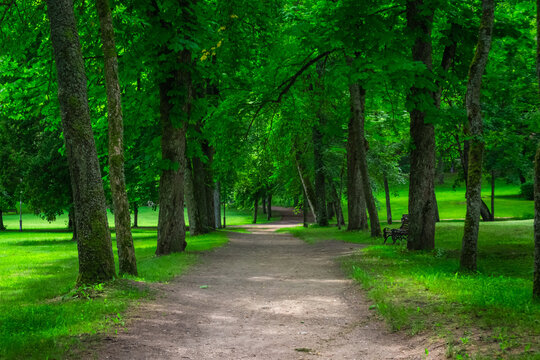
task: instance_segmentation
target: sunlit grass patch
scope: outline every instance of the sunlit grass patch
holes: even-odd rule
[[[123,326],[124,321],[122,313],[138,299],[145,297],[150,293],[145,283],[168,281],[180,274],[196,261],[199,253],[227,243],[227,233],[220,231],[197,237],[187,237],[188,247],[184,253],[158,257],[154,255],[157,239],[156,230],[138,229],[133,231],[139,274],[137,278],[129,277],[93,287],[73,290],[78,271],[76,242],[71,241],[72,235],[66,232],[0,232],[0,358],[63,358],[66,351],[79,341],[79,334],[94,334]],[[116,244],[113,240],[113,247],[116,259]]]

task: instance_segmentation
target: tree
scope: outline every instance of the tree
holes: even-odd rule
[[[118,73],[118,65],[111,10],[108,0],[96,0],[96,6],[100,22],[100,32],[104,57],[104,68],[108,110],[109,160],[109,176],[114,209],[116,238],[118,251],[119,269],[119,274],[137,275],[137,270],[135,253],[131,231],[131,223],[129,205],[126,189],[124,170],[123,117],[121,103],[121,94]]]
[[[421,70],[416,74],[415,83],[410,91],[409,101],[411,109],[410,116],[411,149],[410,160],[411,164],[409,182],[409,240],[406,246],[411,250],[427,250],[434,249],[435,231],[434,179],[435,171],[435,140],[434,127],[427,117],[427,113],[434,108],[434,91],[430,86],[432,82],[429,75],[432,68],[432,55],[431,32],[433,17],[433,10],[430,6],[429,1],[419,0],[407,0],[407,26],[415,40],[412,50],[412,59],[423,64]]]
[[[535,162],[535,175],[534,179],[535,183],[534,187],[535,201],[534,234],[535,249],[534,262],[533,291],[533,299],[540,301],[540,144],[536,153]],[[538,83],[540,89],[540,0],[537,0],[537,20],[536,18],[537,26],[537,57],[536,59]]]
[[[71,178],[78,235],[79,274],[77,284],[89,284],[111,280],[115,275],[114,261],[105,205],[105,199],[88,105],[85,71],[73,8],[72,0],[48,0],[47,5],[50,24],[51,36],[57,70],[58,88],[58,97],[61,109],[62,123]]]
[[[466,102],[468,119],[467,135],[471,137],[470,144],[468,167],[467,196],[467,209],[460,261],[461,270],[476,271],[477,263],[477,247],[480,213],[480,209],[482,205],[481,190],[482,169],[484,144],[481,106],[480,102],[482,79],[488,59],[491,46],[495,6],[494,0],[482,0],[482,16],[475,55],[471,63],[467,88]]]

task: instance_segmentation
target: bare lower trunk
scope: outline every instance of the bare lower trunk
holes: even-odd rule
[[[268,195],[267,204],[267,220],[271,220],[272,214],[272,194],[270,194]]]
[[[438,204],[436,197],[435,190],[433,193],[433,194],[434,214],[435,212],[435,222],[440,222],[440,218]]]
[[[352,115],[358,123],[358,145],[357,149],[358,153],[358,161],[361,177],[363,192],[365,197],[367,209],[369,214],[370,228],[372,237],[380,237],[382,234],[375,201],[370,183],[368,167],[367,163],[366,144],[364,128],[365,118],[365,104],[366,92],[358,83],[349,85],[351,100],[351,109],[353,113]]]
[[[257,223],[258,211],[258,205],[259,197],[258,193],[255,197],[254,202],[253,219],[253,224],[255,224]]]
[[[138,228],[138,222],[139,208],[136,202],[133,207],[134,217],[134,221],[133,226],[134,228]]]
[[[104,70],[107,96],[108,128],[109,142],[108,146],[109,154],[109,177],[114,210],[116,239],[118,252],[119,270],[120,275],[124,274],[137,275],[137,269],[135,253],[131,231],[131,223],[129,205],[125,184],[124,165],[123,132],[124,133],[120,86],[118,75],[118,64],[115,44],[113,23],[109,0],[95,0],[100,23],[100,31],[103,48],[104,60]]]
[[[221,211],[220,190],[220,184],[221,183],[217,182],[214,191],[214,208],[215,228],[217,229],[221,229]]]
[[[535,300],[540,302],[540,145],[536,153],[535,162],[535,184],[534,189],[535,207],[534,230],[534,242],[535,246],[534,257],[534,264],[533,287],[533,297]],[[540,79],[540,65],[539,67],[539,81]],[[539,10],[540,8],[540,0],[538,2]],[[538,15],[540,16],[540,9]],[[540,26],[537,28],[540,30]],[[539,52],[540,55],[540,49]]]
[[[476,271],[477,265],[477,248],[480,214],[482,205],[481,192],[482,168],[484,147],[483,136],[483,127],[480,100],[481,94],[482,78],[487,62],[491,44],[495,5],[494,0],[482,0],[482,6],[483,10],[476,52],[470,67],[466,98],[466,102],[469,125],[467,135],[471,137],[468,163],[467,192],[467,208],[460,261],[461,270]]]
[[[384,186],[386,202],[387,220],[387,224],[392,224],[392,216],[391,207],[390,196],[388,180],[385,174],[384,176]]]
[[[75,212],[73,208],[71,208],[68,213],[68,227],[72,232],[72,241],[77,241],[77,228],[75,218]]]
[[[264,195],[262,198],[262,208],[263,214],[266,214],[267,213],[266,209],[267,205],[266,204],[266,198]]]
[[[209,146],[207,142],[203,142],[203,151],[206,156],[208,161],[204,165],[204,187],[206,199],[206,226],[208,231],[215,230],[215,226],[216,220],[215,220],[214,197],[214,192],[215,186],[213,176],[212,165],[214,153],[214,149]]]
[[[162,130],[162,138],[161,142],[162,152],[162,160],[166,164],[162,172],[160,182],[158,232],[156,255],[164,255],[176,252],[182,252],[186,248],[184,209],[184,176],[186,161],[185,157],[186,141],[186,123],[172,117],[176,115],[172,111],[174,104],[180,102],[182,109],[189,117],[191,100],[191,75],[189,71],[191,60],[191,53],[184,49],[179,56],[179,61],[184,64],[183,69],[176,72],[159,84],[160,96],[160,107]],[[183,94],[183,99],[178,99],[178,96],[172,97],[171,92],[179,92]]]
[[[347,230],[351,231],[367,229],[367,225],[366,202],[363,187],[362,177],[360,169],[359,149],[360,143],[360,125],[359,120],[355,113],[353,106],[353,100],[351,97],[351,108],[348,126],[347,153],[347,191],[348,223]],[[347,62],[352,65],[352,58],[348,58]]]
[[[295,161],[297,169],[303,187],[305,199],[308,204],[316,223],[317,218],[317,214],[315,206],[315,192],[312,186],[311,182],[308,177],[301,165],[300,161],[300,155],[297,151],[295,154]]]
[[[536,153],[535,160],[534,194],[535,206],[534,229],[534,241],[535,245],[534,258],[533,291],[533,299],[540,302],[540,146],[539,146]],[[540,87],[540,0],[537,0],[537,60],[537,77]]]
[[[409,239],[407,246],[409,250],[429,250],[434,249],[435,229],[435,215],[433,199],[435,168],[435,137],[433,125],[426,121],[425,102],[429,99],[433,99],[435,105],[435,94],[426,86],[419,86],[415,84],[412,88],[408,99],[412,106],[410,113],[411,152],[410,157],[411,166],[410,171],[409,200],[408,208],[409,216]],[[407,1],[407,28],[416,35],[412,53],[413,60],[422,62],[426,68],[426,73],[432,70],[432,55],[431,30],[433,19],[433,13],[423,0]],[[427,75],[421,74],[417,77],[423,77],[427,82]]]
[[[187,205],[189,224],[189,231],[191,236],[195,236],[206,233],[203,216],[201,213],[201,207],[198,201],[200,201],[200,186],[196,186],[195,183],[194,171],[191,159],[186,159],[186,167],[184,179],[185,179],[185,200]]]
[[[79,274],[77,284],[87,284],[98,283],[110,280],[115,276],[115,268],[105,203],[105,198],[95,143],[92,130],[87,94],[87,84],[80,44],[71,0],[47,0],[47,8],[50,21],[51,39],[56,63],[58,83],[58,96],[60,104],[64,139],[66,146],[66,153],[69,165],[78,234]]]
[[[491,176],[491,221],[494,221],[495,219],[495,214],[494,210],[495,204],[495,173],[496,172],[492,171]]]
[[[328,216],[326,206],[326,179],[323,158],[323,135],[317,126],[313,126],[313,142],[314,158],[315,180],[315,195],[317,218],[316,216],[318,226],[328,226]]]
[[[1,209],[0,210],[0,231],[2,231],[6,230],[5,225],[4,227],[3,217],[3,213]]]
[[[308,226],[307,216],[308,208],[308,200],[305,191],[303,193],[303,227],[307,228]]]

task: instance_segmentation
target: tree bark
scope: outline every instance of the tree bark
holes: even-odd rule
[[[438,204],[436,197],[436,194],[434,190],[433,195],[434,212],[435,216],[435,222],[440,222],[440,218]]]
[[[295,161],[297,169],[303,188],[305,197],[310,208],[315,221],[317,223],[317,212],[315,206],[315,192],[312,186],[311,182],[308,177],[301,165],[300,161],[301,161],[299,152],[295,152]]]
[[[392,217],[391,206],[388,179],[385,173],[384,176],[384,180],[383,178],[384,184],[385,195],[386,201],[387,221],[387,224],[392,224]]]
[[[307,215],[308,209],[308,201],[305,190],[303,193],[303,227],[306,228],[308,227]]]
[[[267,205],[266,204],[266,198],[264,195],[262,198],[262,208],[263,214],[266,214],[267,213],[266,209]]]
[[[136,228],[138,228],[138,222],[139,208],[137,203],[134,203],[134,223],[133,227]]]
[[[348,223],[347,230],[352,231],[368,229],[367,220],[365,195],[363,189],[362,175],[360,169],[359,151],[360,141],[360,124],[353,107],[353,100],[351,96],[351,113],[349,118],[348,127],[347,152],[347,191]],[[351,66],[352,58],[348,58],[347,61]]]
[[[256,194],[254,200],[254,205],[253,220],[253,224],[255,224],[257,223],[258,211],[258,206],[259,196],[260,195]]]
[[[212,169],[212,165],[214,152],[213,148],[209,146],[207,141],[204,141],[202,148],[205,155],[207,159],[207,163],[203,163],[204,171],[204,192],[206,199],[205,203],[206,207],[205,209],[206,213],[206,225],[207,231],[215,230],[215,225],[214,192],[215,188]]]
[[[481,94],[482,79],[487,62],[491,45],[495,4],[494,0],[482,0],[482,9],[483,9],[476,51],[469,70],[469,78],[467,88],[466,103],[469,126],[467,135],[471,137],[470,143],[467,188],[467,208],[460,261],[461,270],[472,271],[477,271],[477,248],[480,214],[480,210],[482,206],[481,192],[482,164],[484,147],[483,136],[483,127],[480,100]]]
[[[373,237],[378,237],[382,236],[378,213],[370,182],[367,161],[365,133],[364,127],[365,119],[365,107],[366,91],[357,83],[349,85],[351,101],[352,115],[358,123],[359,134],[358,143],[358,160],[361,177],[363,191],[369,216],[371,235]]]
[[[409,201],[409,239],[407,246],[409,250],[429,250],[434,249],[435,229],[435,211],[433,201],[435,166],[435,141],[434,126],[426,121],[426,114],[425,105],[426,99],[435,99],[435,94],[427,87],[423,85],[417,86],[416,82],[411,89],[408,101],[414,105],[410,112],[410,129],[411,139]],[[408,29],[415,37],[412,53],[413,60],[421,62],[425,65],[427,73],[432,71],[432,56],[431,29],[433,21],[433,12],[423,0],[408,0],[406,13]],[[428,81],[428,74],[422,74],[417,77],[423,77],[423,82]]]
[[[534,194],[535,204],[534,231],[534,241],[535,245],[534,258],[533,291],[533,300],[540,302],[540,145],[539,145],[536,153],[535,160]],[[536,61],[537,69],[537,75],[539,83],[539,90],[540,88],[540,0],[537,0],[537,20],[536,18],[537,26],[537,57]]]
[[[461,145],[459,141],[459,137],[455,137],[458,144],[458,150],[460,154],[460,160],[464,173],[464,177],[466,188],[466,192],[465,196],[467,199],[468,185],[468,175],[469,159],[470,141],[468,140],[464,141],[464,146],[462,151],[461,149]],[[492,216],[488,207],[483,200],[481,200],[482,204],[481,203],[480,214],[483,221],[492,221]]]
[[[3,212],[0,208],[0,231],[5,231],[6,229],[6,228],[3,221]]]
[[[495,204],[495,173],[496,172],[492,171],[491,176],[491,221],[494,221],[495,219],[495,214],[494,210]]]
[[[271,192],[268,196],[267,203],[267,220],[271,220],[272,214],[272,195]]]
[[[204,224],[203,214],[201,214],[200,196],[200,186],[195,186],[194,166],[193,168],[191,159],[186,159],[186,167],[184,179],[185,179],[185,200],[187,205],[189,224],[189,231],[191,236],[197,236],[206,233],[206,230]]]
[[[63,131],[71,179],[78,234],[79,273],[77,284],[92,284],[111,280],[115,275],[115,270],[111,239],[106,214],[105,198],[88,105],[86,77],[74,12],[72,0],[47,0],[47,6],[51,31],[51,39],[56,63],[58,83],[58,96],[60,104]]]
[[[326,204],[326,188],[325,184],[326,180],[323,156],[323,135],[318,126],[317,125],[312,128],[314,158],[315,180],[315,191],[316,213],[317,211],[316,221],[319,226],[329,226]],[[320,116],[318,117],[321,119],[324,117]]]
[[[109,177],[114,210],[116,240],[118,252],[119,274],[128,274],[137,276],[137,269],[135,253],[131,231],[131,223],[129,205],[125,183],[123,137],[124,132],[121,102],[121,94],[118,73],[118,65],[114,34],[114,30],[109,0],[96,0],[96,7],[100,23],[100,32],[104,57],[104,70],[107,98],[108,128],[109,142],[108,146],[109,156]]]
[[[73,208],[73,206],[68,212],[68,227],[72,232],[72,241],[78,242],[77,241],[77,228],[75,218],[75,212]]]
[[[192,95],[191,76],[189,69],[191,65],[191,51],[183,50],[179,55],[179,62],[184,65],[181,70],[176,70],[159,84],[160,100],[160,111],[162,130],[161,146],[162,150],[162,159],[166,165],[161,174],[160,182],[158,232],[156,255],[164,255],[176,252],[182,252],[186,248],[184,209],[184,184],[186,137],[186,122],[176,117],[172,110],[175,103],[180,103],[183,111],[189,119]],[[173,92],[179,92],[184,95],[181,99],[171,94]]]
[[[215,214],[214,212],[215,224],[215,228],[217,229],[221,229],[221,211],[220,190],[220,184],[218,181],[214,189],[214,208]]]

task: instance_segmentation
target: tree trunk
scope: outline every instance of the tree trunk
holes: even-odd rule
[[[353,112],[353,116],[358,123],[359,128],[358,149],[358,159],[361,177],[363,192],[365,196],[366,204],[369,216],[371,235],[373,237],[378,237],[382,236],[378,213],[370,182],[367,162],[365,132],[364,130],[365,116],[365,107],[366,91],[357,83],[349,85],[351,100],[351,108]]]
[[[436,194],[434,190],[433,195],[434,212],[435,214],[435,222],[440,222],[440,216],[439,212],[438,203],[436,198]]]
[[[160,112],[162,128],[162,138],[161,142],[162,154],[162,159],[165,164],[161,175],[160,182],[158,232],[156,255],[165,255],[176,252],[182,252],[186,248],[184,209],[184,184],[186,137],[186,122],[174,117],[173,109],[174,104],[182,104],[182,110],[189,118],[192,95],[191,76],[189,69],[191,65],[191,51],[183,50],[179,55],[179,62],[183,64],[182,69],[168,76],[159,84],[160,100]],[[173,92],[183,94],[180,98],[171,94]]]
[[[3,212],[0,208],[0,231],[5,231],[6,229],[6,228],[3,221]]]
[[[333,206],[333,210],[335,214],[336,218],[336,221],[339,229],[340,229],[342,228],[340,227],[345,225],[343,217],[343,215],[340,198],[336,189],[334,185],[331,187],[333,202],[332,200]]]
[[[50,21],[51,39],[56,63],[58,83],[58,96],[60,104],[63,131],[70,173],[78,234],[79,274],[77,284],[92,284],[110,280],[116,275],[111,240],[106,213],[105,198],[88,105],[87,86],[85,71],[73,8],[73,0],[47,0],[47,8]]]
[[[469,126],[467,135],[471,138],[470,143],[467,186],[467,208],[460,261],[461,270],[476,271],[477,265],[477,248],[480,214],[480,210],[482,206],[481,192],[482,164],[484,147],[483,136],[483,127],[480,100],[481,94],[482,79],[488,59],[491,44],[495,5],[494,0],[482,0],[483,9],[476,51],[469,70],[469,78],[467,88],[466,103]]]
[[[411,91],[407,101],[413,105],[410,111],[410,129],[411,139],[409,201],[408,207],[409,215],[409,239],[407,246],[409,250],[429,250],[434,249],[435,229],[435,211],[433,201],[435,166],[435,144],[434,125],[426,121],[426,99],[435,99],[435,95],[426,85],[415,85],[420,82],[418,80],[411,89]],[[411,33],[415,34],[415,39],[412,51],[412,57],[414,61],[422,62],[426,66],[425,73],[417,76],[424,82],[429,80],[428,74],[432,69],[432,56],[431,29],[433,21],[433,10],[428,8],[423,0],[409,1],[407,3],[407,27]]]
[[[262,198],[262,208],[263,214],[266,214],[267,213],[266,209],[267,205],[266,204],[266,198],[264,195]]]
[[[272,195],[271,192],[268,196],[267,205],[267,220],[271,220],[272,214]]]
[[[533,297],[535,300],[540,302],[540,147],[539,145],[535,158],[535,180],[534,191],[535,207],[534,230],[534,243],[535,245],[534,258],[533,293]],[[538,51],[539,58],[538,63],[538,69],[539,81],[540,79],[540,48]],[[540,21],[538,21],[538,29],[540,32]],[[536,4],[540,7],[540,0],[538,0]],[[538,15],[540,18],[540,10],[538,11]],[[538,39],[540,42],[540,34]]]
[[[138,228],[138,222],[139,208],[137,203],[134,203],[134,223],[133,227],[136,228]]]
[[[533,293],[533,299],[540,302],[540,146],[539,144],[535,157],[534,192],[535,206],[534,229],[534,241],[535,245],[534,258]],[[540,0],[537,0],[537,60],[537,75],[540,87]]]
[[[315,206],[315,192],[309,179],[307,175],[303,169],[300,162],[300,154],[297,152],[295,152],[295,161],[298,173],[303,187],[305,199],[310,208],[315,221],[317,223],[317,214]]]
[[[315,195],[316,209],[317,215],[316,217],[318,226],[328,226],[328,216],[326,206],[326,202],[325,171],[323,157],[324,148],[323,141],[323,135],[318,126],[314,126],[312,130],[313,140],[314,161],[315,177]],[[322,120],[323,116],[318,117]]]
[[[194,168],[191,159],[186,159],[186,167],[184,179],[185,179],[185,200],[187,205],[189,224],[189,231],[191,236],[197,236],[206,233],[203,216],[201,212],[200,199],[200,186],[196,186],[194,178]]]
[[[330,201],[326,203],[328,218],[330,220],[332,219],[336,216],[335,211],[335,206],[334,201]],[[333,196],[332,197],[333,199]]]
[[[464,141],[464,146],[462,151],[459,141],[459,137],[456,138],[458,145],[458,149],[460,153],[460,158],[462,166],[464,172],[464,176],[466,188],[466,192],[465,196],[467,199],[468,187],[468,171],[469,163],[470,141],[468,140]],[[483,221],[492,221],[492,216],[488,207],[482,199],[481,202],[480,214]]]
[[[118,75],[118,65],[111,10],[108,0],[96,0],[96,7],[100,23],[100,32],[104,57],[104,70],[107,98],[108,128],[109,142],[108,146],[109,156],[109,177],[114,210],[116,240],[118,252],[119,274],[128,274],[137,276],[137,269],[135,253],[131,231],[131,225],[130,212],[125,183],[123,137],[124,132],[120,85]]]
[[[75,218],[75,213],[73,207],[68,211],[68,227],[72,232],[72,241],[78,242],[77,241],[77,228]]]
[[[306,228],[308,227],[307,213],[308,209],[308,200],[305,191],[303,193],[303,227]]]
[[[220,190],[220,184],[218,181],[214,189],[214,207],[215,215],[214,213],[215,223],[215,228],[217,229],[221,229],[221,211]]]
[[[226,202],[223,202],[223,227],[225,230],[226,226]]]
[[[494,210],[495,204],[495,173],[496,172],[492,171],[491,176],[491,221],[495,221],[495,214]]]
[[[359,159],[360,133],[360,125],[359,120],[355,115],[355,111],[353,107],[353,101],[351,97],[351,113],[349,118],[348,127],[347,152],[347,191],[348,223],[347,230],[351,231],[367,229],[367,223],[366,204],[361,175]],[[352,58],[346,58],[350,66],[352,63]]]
[[[383,178],[384,184],[385,195],[386,201],[387,221],[387,224],[392,224],[392,216],[391,207],[390,196],[388,180],[386,174],[384,174],[384,180]]]
[[[214,152],[213,148],[209,146],[205,140],[202,147],[204,153],[208,161],[204,165],[204,187],[206,199],[205,198],[206,208],[206,223],[207,231],[215,230],[215,225],[216,221],[214,215],[215,217],[214,200],[214,191],[215,187],[214,182],[212,169],[212,165]]]
[[[253,220],[253,224],[256,224],[257,222],[258,211],[258,207],[259,195],[257,194],[255,195],[254,204]]]

